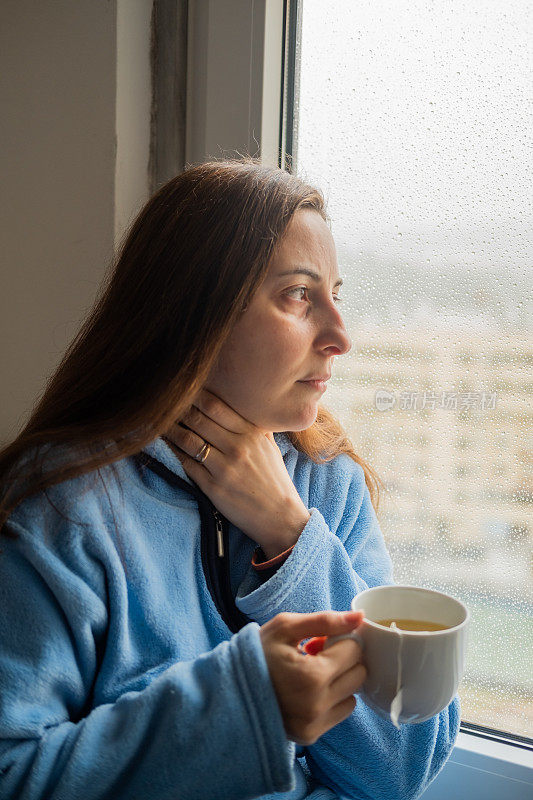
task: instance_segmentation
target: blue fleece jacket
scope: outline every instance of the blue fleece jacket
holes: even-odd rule
[[[12,513],[8,526],[19,538],[0,537],[0,799],[5,800],[226,800],[250,798],[392,800],[417,799],[446,763],[459,730],[460,708],[457,695],[447,708],[422,724],[395,726],[374,713],[360,698],[351,716],[321,736],[315,744],[303,748],[287,739],[260,641],[259,627],[278,613],[349,609],[353,596],[370,586],[394,583],[391,562],[371,503],[362,468],[345,454],[319,466],[294,448],[285,434],[274,434],[290,476],[311,515],[292,552],[271,578],[265,579],[250,566],[256,543],[231,524],[230,528],[231,584],[238,608],[253,620],[233,636],[217,611],[207,587],[200,555],[200,520],[195,498],[127,457],[116,462],[118,482],[109,467],[62,483],[46,491],[56,510],[41,492],[26,500]],[[179,459],[162,439],[155,439],[145,450],[189,483]]]

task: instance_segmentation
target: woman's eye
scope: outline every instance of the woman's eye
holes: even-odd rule
[[[299,287],[295,287],[287,292],[288,296],[295,292],[308,292],[308,287],[302,286],[297,286]],[[339,303],[343,302],[343,298],[342,298],[338,296],[333,296],[335,303]]]
[[[299,286],[292,289],[287,292],[288,295],[292,295],[295,292],[306,292],[308,291],[307,287],[303,286]]]

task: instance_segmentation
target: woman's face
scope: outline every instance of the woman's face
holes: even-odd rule
[[[206,387],[248,420],[267,432],[304,430],[313,424],[324,390],[302,382],[313,377],[327,377],[331,374],[334,356],[348,352],[351,346],[335,297],[340,296],[339,278],[334,240],[327,225],[318,212],[308,209],[301,209],[295,213],[287,230],[271,258],[268,274],[222,348],[217,362],[209,375]],[[293,271],[304,268],[317,274],[318,279]]]

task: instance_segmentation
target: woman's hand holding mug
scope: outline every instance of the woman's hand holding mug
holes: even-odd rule
[[[397,728],[402,723],[421,723],[440,712],[451,702],[457,692],[464,668],[470,615],[465,605],[456,598],[438,591],[407,585],[383,585],[364,590],[353,599],[351,605],[353,611],[365,609],[364,618],[356,634],[348,634],[360,639],[362,647],[361,659],[369,673],[359,693],[364,702],[380,716],[390,720]],[[336,647],[345,634],[338,634],[323,642],[312,640],[305,645],[306,652],[326,651],[332,644]],[[398,623],[394,628],[389,624],[398,619]]]
[[[260,635],[267,664],[288,738],[303,746],[315,743],[320,736],[351,715],[356,705],[354,693],[358,692],[366,678],[366,669],[360,661],[361,653],[359,644],[351,639],[339,642],[313,657],[305,656],[296,645],[307,637],[345,634],[357,627],[363,619],[363,611],[351,612],[324,611],[312,613],[280,613],[260,627]]]

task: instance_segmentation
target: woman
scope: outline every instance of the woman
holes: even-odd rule
[[[360,624],[362,614],[343,614],[355,594],[370,586],[393,582],[392,567],[377,520],[377,481],[370,468],[356,455],[337,421],[319,403],[335,359],[351,346],[339,309],[339,279],[334,245],[320,192],[285,172],[248,158],[195,165],[162,187],[146,205],[131,228],[104,291],[17,439],[0,453],[2,487],[0,575],[0,797],[14,799],[157,800],[195,798],[307,797],[416,798],[439,771],[451,751],[459,726],[459,698],[429,721],[396,728],[353,697],[366,678],[358,643],[345,639],[313,657],[296,647],[304,638],[345,633]]]

